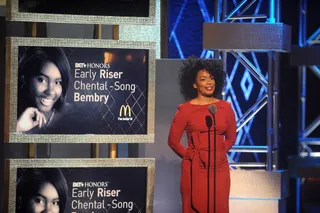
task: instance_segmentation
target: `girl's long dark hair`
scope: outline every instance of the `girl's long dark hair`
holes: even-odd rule
[[[60,169],[56,168],[29,168],[24,170],[22,175],[19,179],[17,183],[16,192],[16,213],[31,213],[30,200],[32,197],[36,196],[39,191],[44,184],[49,183],[53,185],[57,191],[59,196],[59,205],[60,213],[63,213],[66,207],[67,198],[68,192],[68,188],[66,180],[63,174]]]

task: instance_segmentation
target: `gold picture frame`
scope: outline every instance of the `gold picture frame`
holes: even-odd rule
[[[6,16],[8,21],[14,21],[35,22],[39,22],[62,23],[85,24],[94,24],[117,25],[122,25],[120,24],[129,25],[155,25],[155,20],[156,0],[149,0],[149,17],[141,17],[119,16],[114,16],[92,15],[86,15],[52,14],[41,13],[23,12],[19,12],[19,0],[7,0],[7,14]]]
[[[146,167],[147,171],[146,186],[146,200],[145,205],[146,213],[153,213],[154,186],[155,164],[155,159],[151,158],[130,158],[108,159],[60,159],[6,159],[6,173],[5,194],[7,199],[5,202],[6,212],[10,212],[12,213],[16,212],[16,200],[17,178],[17,173],[18,169],[23,169],[34,168],[38,169],[45,168],[47,169],[50,168],[67,169],[71,171],[75,168],[79,168],[84,170],[88,168],[102,169],[105,168],[142,167]],[[74,182],[72,182],[72,187],[78,187],[74,186]],[[70,185],[71,180],[67,180]]]
[[[13,37],[11,38],[7,38],[6,59],[6,85],[5,108],[5,128],[4,135],[5,142],[22,143],[106,143],[154,143],[155,103],[155,42],[129,41],[106,40],[84,39],[43,38],[25,38]],[[49,47],[84,48],[108,48],[148,50],[148,76],[146,88],[149,90],[145,92],[148,95],[146,109],[147,114],[146,125],[146,134],[89,134],[91,133],[77,134],[25,134],[16,132],[17,119],[18,87],[18,51],[20,46],[37,47]]]

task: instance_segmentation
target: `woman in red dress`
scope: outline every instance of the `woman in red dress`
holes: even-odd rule
[[[182,199],[182,213],[229,213],[230,172],[227,157],[227,153],[235,142],[236,138],[236,125],[235,116],[230,104],[228,102],[218,99],[221,95],[225,82],[225,74],[223,70],[223,65],[218,60],[210,60],[200,59],[192,57],[187,60],[180,70],[180,80],[181,92],[187,102],[180,104],[172,122],[168,139],[168,144],[177,155],[182,158],[180,188]],[[214,134],[213,127],[208,128],[206,120],[208,116],[216,122],[216,155],[214,158]],[[188,142],[188,148],[184,147],[180,142],[180,140],[184,131],[186,131]],[[215,105],[216,111],[213,116],[208,109],[210,105]],[[214,177],[215,179],[216,192],[214,194]],[[210,134],[210,145],[208,140]],[[214,164],[214,159],[216,159],[216,164]],[[214,212],[214,204],[216,210]],[[217,165],[215,170],[214,165]]]

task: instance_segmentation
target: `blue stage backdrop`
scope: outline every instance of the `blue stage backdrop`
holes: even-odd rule
[[[203,22],[214,22],[214,0],[169,0],[168,28],[169,36],[168,58],[187,58],[193,55],[203,58],[213,58],[213,52],[202,49],[202,30]],[[236,119],[241,118],[246,111],[250,107],[267,92],[266,88],[260,84],[238,60],[230,54],[228,54],[227,67],[228,79],[228,83],[226,87],[226,100],[232,103],[233,108],[236,114]],[[251,119],[243,128],[238,131],[236,145],[266,145],[266,119],[267,111],[265,106],[262,110]],[[266,53],[255,53],[253,52],[244,54],[259,71],[267,78],[267,72],[268,66]],[[265,162],[265,154],[249,153],[230,153],[230,158],[236,162]],[[268,1],[259,0],[243,15],[264,14],[268,14]],[[230,0],[228,3],[228,12],[232,11],[240,2],[239,0]],[[245,22],[266,22],[266,19],[260,19],[258,20],[248,20]]]

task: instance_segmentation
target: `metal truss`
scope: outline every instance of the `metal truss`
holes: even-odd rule
[[[262,86],[266,92],[260,94],[255,104],[252,105],[241,117],[237,119],[237,132],[244,128],[246,124],[252,120],[257,113],[267,105],[267,146],[243,145],[234,145],[230,151],[229,160],[232,169],[242,169],[246,168],[265,169],[271,171],[278,168],[278,160],[277,155],[279,140],[279,100],[278,96],[279,84],[278,80],[279,60],[279,55],[275,52],[268,52],[268,76],[264,76],[262,74],[254,52],[251,53],[255,61],[251,62],[241,51],[237,50],[230,51],[231,55],[235,57],[246,69]],[[232,23],[236,21],[243,22],[248,22],[255,23],[257,20],[270,23],[276,23],[280,21],[280,0],[243,0],[239,3],[235,0],[233,0],[235,7],[229,14],[227,11],[227,0],[216,0],[215,5],[214,22],[219,23]],[[231,158],[236,153],[254,153],[257,157],[257,153],[265,153],[267,156],[267,162],[236,162]],[[269,5],[269,14],[258,14],[259,9],[255,10],[254,14],[246,15],[246,12],[254,5],[256,5],[258,9],[264,1],[268,1]],[[227,55],[226,51],[220,51],[216,50],[213,55],[215,59],[222,58],[225,64],[227,64]],[[226,91],[222,93],[225,100],[226,97]],[[227,85],[226,90],[231,88],[231,85]]]
[[[320,70],[318,66],[313,65],[309,66],[299,66],[299,79],[300,87],[299,85],[300,92],[299,121],[299,141],[298,152],[300,157],[309,157],[320,158],[320,152],[314,152],[312,148],[315,146],[320,146],[320,138],[308,137],[316,128],[320,126],[320,116],[314,119],[314,121],[308,126],[306,126],[306,110],[307,112],[306,103],[306,98],[307,76],[306,72],[308,70],[312,72],[320,79]],[[320,44],[320,26],[308,39],[307,36],[307,0],[300,0],[299,17],[299,47],[310,47]],[[296,187],[296,213],[300,213],[301,193],[301,186],[303,183],[303,178],[297,178]]]
[[[312,65],[314,66],[300,66],[299,69],[300,94],[300,105],[299,109],[300,113],[299,112],[300,117],[299,122],[299,153],[301,157],[309,156],[316,157],[320,157],[320,153],[313,152],[311,146],[315,146],[320,145],[320,138],[310,138],[309,136],[320,124],[320,116],[317,117],[310,125],[306,127],[306,90],[307,82],[306,73],[308,68],[311,71],[320,79],[320,70],[318,66]],[[307,0],[300,0],[300,8],[299,13],[300,11],[299,30],[299,47],[311,47],[315,45],[320,44],[320,27],[307,39]]]

